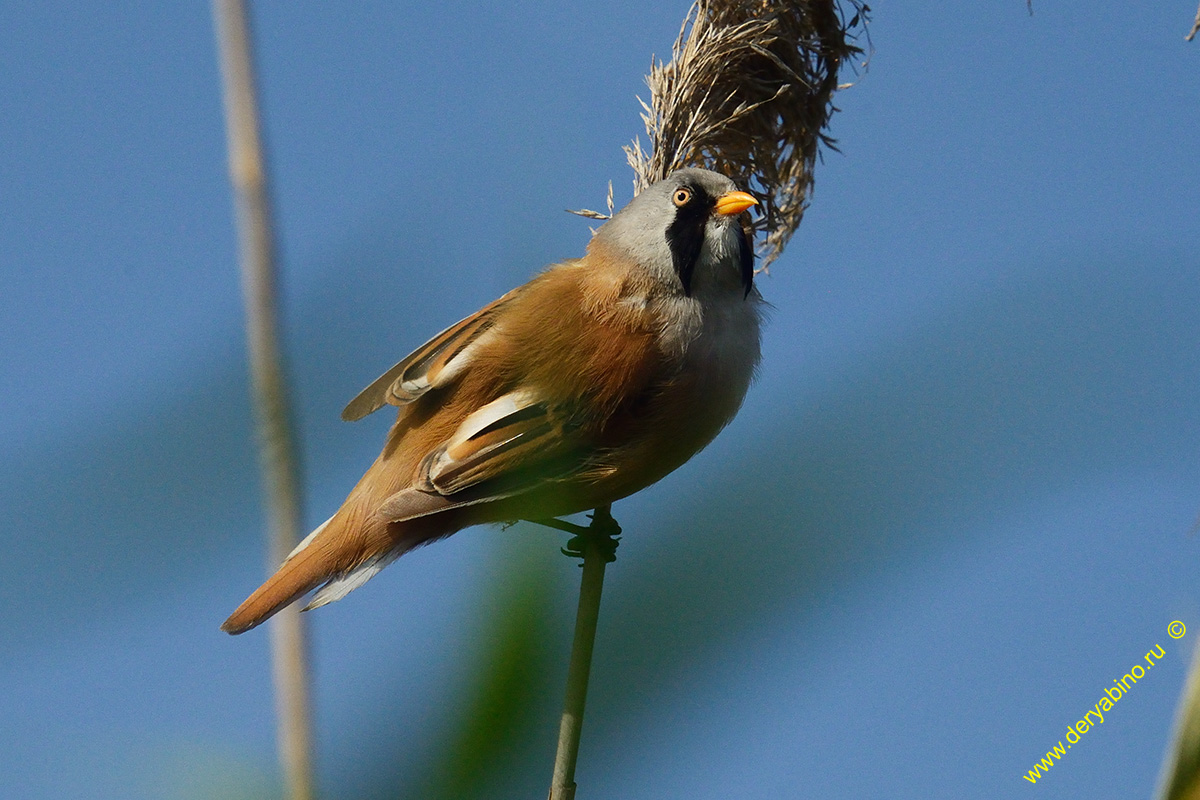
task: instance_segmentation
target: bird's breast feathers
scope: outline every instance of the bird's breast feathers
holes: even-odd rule
[[[556,306],[562,324],[555,326],[556,335],[541,334],[545,364],[536,388],[564,409],[583,408],[601,416],[583,420],[579,436],[586,438],[590,464],[578,477],[595,483],[598,496],[610,494],[604,501],[632,493],[668,474],[707,444],[731,420],[741,404],[758,363],[761,301],[756,291],[747,297],[735,285],[731,291],[698,292],[691,296],[665,290],[634,270],[623,270],[593,251],[588,260],[559,267],[544,275],[546,289],[533,283],[528,302]],[[519,338],[529,345],[534,333],[530,330]]]

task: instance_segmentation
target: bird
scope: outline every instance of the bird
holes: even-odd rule
[[[560,262],[429,340],[365,388],[343,409],[342,418],[354,422],[390,404],[399,408],[382,451],[333,516],[305,537],[275,573],[240,605],[220,627],[231,635],[246,632],[315,589],[304,611],[340,599],[406,552],[476,524],[551,519],[603,506],[655,483],[704,448],[737,414],[758,367],[764,302],[755,285],[753,233],[748,211],[758,200],[720,172],[686,167],[645,188],[594,232],[583,257]]]

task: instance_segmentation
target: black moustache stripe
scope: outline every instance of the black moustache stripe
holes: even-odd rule
[[[691,281],[704,240],[705,226],[713,208],[713,201],[699,186],[686,186],[692,193],[692,198],[687,204],[677,209],[675,218],[666,230],[666,237],[672,256],[674,269],[679,277],[686,297],[691,295]]]
[[[743,228],[738,239],[740,270],[740,274],[744,291],[744,297],[748,296],[753,286],[755,255],[750,233]]]

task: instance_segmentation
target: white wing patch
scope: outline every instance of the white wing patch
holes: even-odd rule
[[[391,391],[389,396],[398,403],[408,402],[420,396],[434,386],[446,385],[460,375],[471,362],[475,353],[479,348],[479,340],[475,340],[441,365],[433,375],[428,371],[418,371],[414,378],[404,379],[402,374],[399,384],[400,393]],[[486,333],[479,338],[487,340]]]
[[[518,390],[505,395],[485,405],[466,417],[446,445],[446,450],[451,450],[474,437],[485,429],[508,416],[537,403],[539,398],[531,391]]]

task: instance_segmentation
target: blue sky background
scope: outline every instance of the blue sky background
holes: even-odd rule
[[[1012,3],[878,4],[870,69],[843,93],[810,213],[761,290],[774,307],[762,370],[739,418],[707,451],[660,484],[614,508],[627,534],[608,579],[578,779],[583,797],[1148,797],[1154,784],[1200,616],[1199,457],[1200,43],[1183,43],[1195,3],[1035,2],[1035,17]],[[265,571],[223,128],[207,4],[94,5],[47,2],[0,6],[0,452],[0,550],[0,797],[245,798],[278,796],[265,633],[229,638],[216,628]],[[388,420],[340,423],[340,406],[413,346],[556,260],[581,254],[589,228],[562,208],[601,205],[610,178],[622,204],[631,192],[620,146],[640,132],[636,99],[652,53],[667,56],[687,4],[266,3],[255,5],[265,124],[275,181],[289,358],[303,444],[310,522],[324,520],[377,452]],[[578,574],[550,531],[474,529],[404,559],[347,600],[312,614],[322,790],[330,798],[463,796],[538,797],[549,777]],[[1034,787],[1020,777],[1154,644],[1168,655]],[[1177,642],[1165,630],[1178,618],[1193,630]]]

